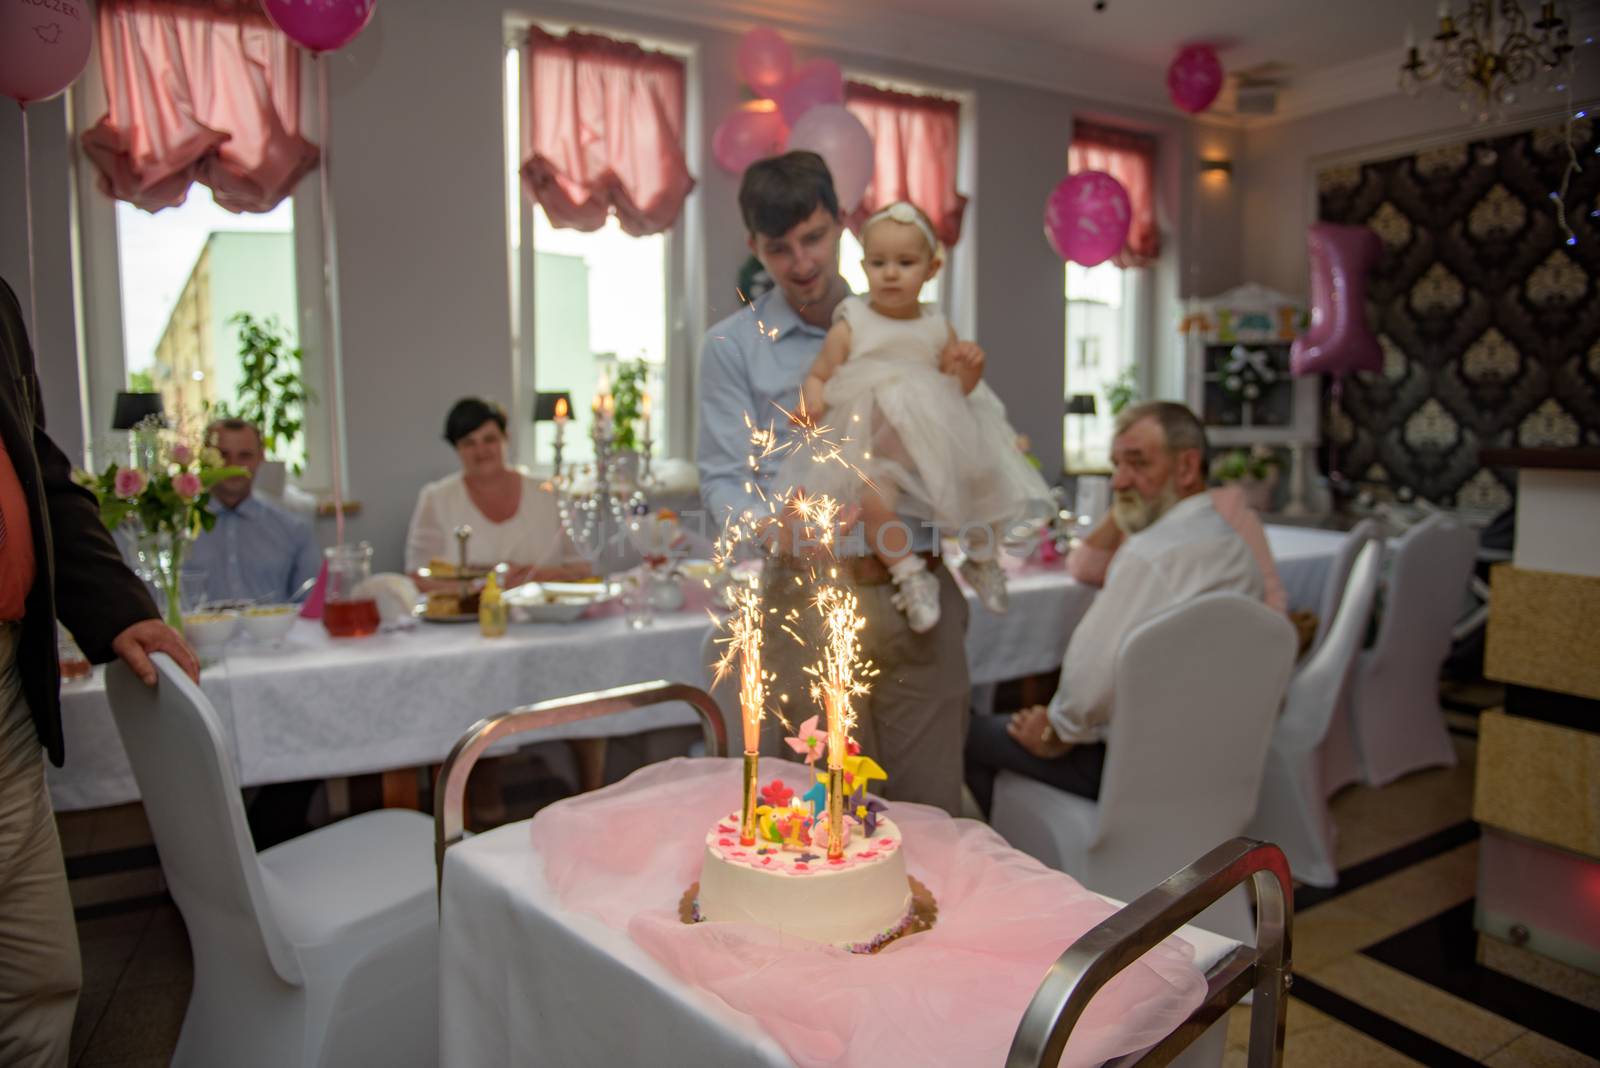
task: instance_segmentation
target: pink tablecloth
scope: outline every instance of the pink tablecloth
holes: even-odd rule
[[[737,807],[741,769],[737,760],[678,759],[647,767],[615,786],[550,806],[532,821],[530,836],[544,858],[547,881],[566,908],[588,914],[627,935],[683,980],[755,1019],[800,1065],[999,1064],[1030,998],[1049,967],[1067,946],[1114,910],[1075,881],[1010,848],[986,826],[922,806],[895,803],[890,814],[903,829],[908,868],[939,900],[939,919],[933,930],[901,939],[875,956],[853,956],[835,948],[783,939],[765,928],[731,923],[682,925],[676,912],[680,893],[699,877],[705,831],[712,821]],[[1123,973],[1096,999],[1073,1033],[1062,1065],[1088,1065],[1144,1047],[1172,1030],[1204,998],[1205,980],[1188,942],[1172,938]],[[761,776],[806,788],[805,768],[768,760]]]

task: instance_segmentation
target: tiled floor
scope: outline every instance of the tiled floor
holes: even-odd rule
[[[1428,1065],[1559,1066],[1600,1064],[1600,979],[1507,945],[1486,942],[1480,951],[1469,922],[1477,859],[1476,827],[1470,820],[1474,758],[1473,721],[1470,715],[1453,718],[1460,761],[1455,768],[1420,772],[1382,789],[1350,787],[1333,800],[1342,886],[1331,892],[1304,890],[1298,896],[1293,942],[1296,981],[1288,1003],[1286,1063],[1291,1068],[1361,1065]],[[85,1068],[139,1068],[166,1064],[177,1037],[192,980],[188,941],[181,918],[167,897],[140,808],[128,806],[59,817],[79,923],[85,978],[73,1043],[73,1064]],[[507,764],[499,777],[505,819],[521,818],[559,793],[541,767]],[[1230,1019],[1226,1065],[1245,1065],[1249,1010],[1236,1007]]]

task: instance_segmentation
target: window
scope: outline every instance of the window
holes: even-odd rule
[[[572,419],[563,433],[563,464],[592,460],[590,405],[603,379],[615,380],[618,364],[642,360],[649,366],[645,390],[650,394],[653,450],[657,456],[688,455],[691,439],[688,361],[681,356],[692,325],[684,317],[667,315],[683,278],[684,216],[664,232],[635,236],[625,233],[614,211],[593,232],[555,226],[545,208],[528,196],[522,174],[528,143],[529,92],[524,77],[528,23],[509,25],[505,57],[506,181],[512,302],[514,417],[519,427],[531,424],[536,392],[564,392],[572,396]],[[554,424],[532,423],[532,433],[515,433],[517,461],[546,469],[553,461]],[[650,43],[647,47],[687,60],[681,49]]]
[[[1160,256],[1161,244],[1154,204],[1156,140],[1145,134],[1080,121],[1075,123],[1068,158],[1068,173],[1097,170],[1112,174],[1129,194],[1132,217],[1125,245],[1110,259],[1089,269],[1069,261],[1065,271],[1066,341],[1066,413],[1064,417],[1064,454],[1068,471],[1094,471],[1108,468],[1114,415],[1111,400],[1146,394],[1151,369],[1140,362],[1139,354],[1149,352],[1148,328],[1151,318],[1150,268]],[[1087,411],[1086,397],[1093,397],[1093,413]]]
[[[1138,386],[1140,372],[1137,357],[1145,291],[1145,270],[1119,268],[1108,261],[1091,268],[1068,262],[1065,273],[1066,353],[1065,379],[1068,407],[1063,430],[1065,465],[1069,472],[1096,471],[1108,468],[1113,422],[1111,396],[1120,385]],[[1072,399],[1086,395],[1094,397],[1094,414],[1072,412]]]
[[[234,214],[217,207],[208,188],[195,184],[183,204],[151,214],[119,200],[116,204],[116,240],[125,368],[130,377],[143,372],[162,397],[167,410],[196,420],[218,402],[234,403],[240,376],[239,328],[232,320],[239,312],[278,323],[291,348],[299,343],[292,199],[263,214]],[[298,439],[279,445],[277,457],[293,466],[305,462],[304,440]]]
[[[74,264],[82,312],[82,393],[91,464],[120,459],[126,442],[109,434],[115,394],[136,382],[162,392],[166,409],[198,423],[210,404],[235,403],[240,374],[238,312],[277,322],[289,346],[304,348],[304,381],[318,396],[305,407],[301,440],[279,444],[274,458],[305,465],[300,484],[319,489],[332,482],[322,337],[321,226],[314,195],[298,203],[290,193],[316,167],[318,131],[307,127],[299,49],[252,7],[121,5],[101,24],[96,47],[115,48],[117,97],[107,98],[102,61],[90,62],[69,99],[74,176]],[[199,128],[226,133],[200,155],[155,151],[147,146],[191,145],[172,133]],[[267,57],[271,77],[236,76],[252,67],[240,57]]]

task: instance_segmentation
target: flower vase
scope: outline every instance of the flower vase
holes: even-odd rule
[[[139,574],[152,586],[161,602],[163,620],[181,633],[183,629],[182,564],[187,546],[187,538],[157,531],[140,533],[137,540],[137,551],[140,565]]]

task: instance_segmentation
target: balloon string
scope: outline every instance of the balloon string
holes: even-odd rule
[[[319,178],[322,235],[324,250],[324,298],[328,339],[325,371],[332,479],[332,491],[336,525],[336,545],[344,545],[344,511],[341,430],[342,397],[341,382],[342,351],[337,284],[337,255],[330,183],[331,118],[330,113],[327,63],[322,53],[312,53],[317,72],[319,119],[322,144]]]
[[[36,349],[40,342],[36,302],[37,284],[35,257],[34,224],[31,191],[31,159],[28,115],[25,106],[19,102],[21,114],[23,153],[25,221],[28,277],[29,309],[29,331]]]
[[[1338,472],[1337,461],[1338,452],[1337,437],[1330,426],[1328,436],[1328,476],[1330,491],[1336,491],[1341,480]],[[1334,417],[1341,415],[1343,374],[1334,374],[1332,378],[1330,392],[1331,412]]]

